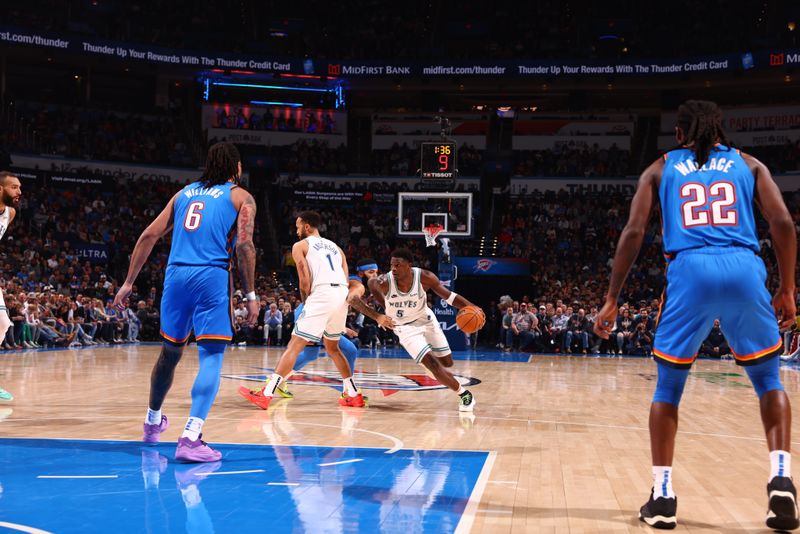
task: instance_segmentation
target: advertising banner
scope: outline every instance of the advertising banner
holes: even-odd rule
[[[733,132],[727,133],[728,137],[738,147],[747,147],[776,146],[797,143],[800,139],[800,128],[791,130],[774,130]],[[659,150],[668,150],[675,147],[676,143],[674,135],[661,135],[658,139],[658,146]]]
[[[530,263],[527,259],[513,258],[494,258],[472,257],[454,257],[454,264],[458,269],[459,276],[526,276],[530,274]]]
[[[285,146],[292,145],[299,140],[305,140],[311,142],[326,142],[331,149],[347,144],[347,136],[342,134],[320,134],[258,130],[235,129],[208,128],[208,140],[216,142],[225,141],[242,144],[270,146]]]
[[[47,156],[12,153],[13,165],[20,168],[33,169],[40,173],[52,172],[58,174],[81,174],[88,170],[118,181],[123,180],[154,179],[181,182],[195,181],[203,172],[198,169],[192,169],[128,163],[94,161]]]
[[[388,204],[392,204],[396,202],[396,195],[393,193],[376,193],[369,191],[359,191],[337,190],[332,191],[310,190],[294,190],[292,194],[294,202],[317,203],[350,204],[361,202],[372,202]]]
[[[108,247],[103,244],[81,243],[77,243],[73,245],[77,255],[82,260],[87,260],[93,263],[107,263],[109,258]]]
[[[462,331],[458,329],[456,322],[456,317],[458,309],[450,305],[443,299],[434,295],[433,307],[433,311],[448,341],[449,346],[453,350],[466,350],[467,346],[467,337]],[[439,262],[438,276],[443,286],[455,292],[455,270],[452,263],[444,262]]]
[[[52,51],[59,50],[89,56],[175,67],[183,66],[203,70],[219,69],[278,74],[298,74],[353,78],[387,78],[457,76],[462,78],[477,77],[526,77],[553,78],[571,76],[607,78],[611,76],[639,76],[708,74],[740,72],[755,68],[782,68],[800,64],[800,51],[791,49],[776,49],[750,53],[701,56],[686,58],[621,60],[614,61],[592,60],[545,60],[529,59],[486,61],[444,61],[433,63],[420,62],[331,60],[308,58],[290,58],[221,52],[203,52],[105,40],[90,37],[0,26],[0,41],[3,45],[34,47]]]
[[[800,129],[800,106],[776,106],[774,107],[746,108],[731,108],[722,110],[723,117],[722,125],[726,133],[743,132],[763,133],[769,131],[795,129]],[[673,136],[674,128],[677,122],[677,111],[663,113],[661,117],[661,133]]]

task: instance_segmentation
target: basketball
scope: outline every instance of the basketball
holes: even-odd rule
[[[459,311],[456,317],[456,322],[460,330],[467,334],[471,334],[476,332],[484,326],[486,319],[485,314],[482,309],[476,306],[466,306]]]

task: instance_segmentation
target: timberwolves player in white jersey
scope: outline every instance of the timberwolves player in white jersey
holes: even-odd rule
[[[266,387],[259,390],[240,389],[240,394],[262,409],[267,409],[275,392],[287,379],[294,367],[297,357],[309,342],[316,343],[323,341],[327,354],[331,357],[342,376],[344,393],[339,402],[343,406],[365,407],[364,398],[354,384],[350,367],[339,347],[339,338],[344,334],[348,305],[348,268],[345,255],[338,245],[320,236],[318,229],[321,219],[318,213],[304,210],[296,219],[297,236],[301,240],[294,244],[292,251],[298,273],[301,298],[304,304],[303,312],[297,320],[290,341]]]
[[[0,238],[1,240],[16,215],[16,210],[13,206],[18,206],[21,196],[21,184],[17,176],[9,172],[4,171],[0,173]],[[9,317],[2,292],[0,290],[0,343],[4,339],[8,330],[13,325]],[[8,392],[0,387],[0,400],[5,401],[9,401],[13,400],[13,396]]]
[[[459,309],[473,304],[463,297],[445,288],[434,274],[429,271],[413,267],[413,258],[409,250],[399,248],[391,254],[391,272],[369,280],[369,289],[376,298],[384,303],[385,312],[394,324],[394,331],[399,338],[401,344],[416,363],[421,364],[429,370],[438,381],[459,394],[459,410],[469,412],[473,410],[476,401],[470,391],[464,389],[457,380],[446,368],[453,365],[451,351],[446,338],[434,314],[427,305],[427,290],[431,290],[450,305]]]

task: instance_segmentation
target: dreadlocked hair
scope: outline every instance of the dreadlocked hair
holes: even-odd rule
[[[722,127],[722,112],[716,103],[710,101],[694,100],[688,100],[678,108],[677,122],[679,127],[683,130],[685,137],[684,143],[694,152],[697,168],[701,167],[708,161],[710,153],[717,142],[728,147],[732,146]]]
[[[206,161],[205,170],[199,180],[207,187],[224,184],[232,178],[238,177],[238,165],[241,160],[239,151],[233,143],[224,142],[220,142],[211,146],[206,157]]]

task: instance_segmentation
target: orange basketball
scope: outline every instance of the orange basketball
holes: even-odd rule
[[[460,330],[468,334],[471,334],[481,329],[484,325],[486,320],[485,315],[482,309],[476,306],[466,306],[459,311],[456,317],[456,322]]]

